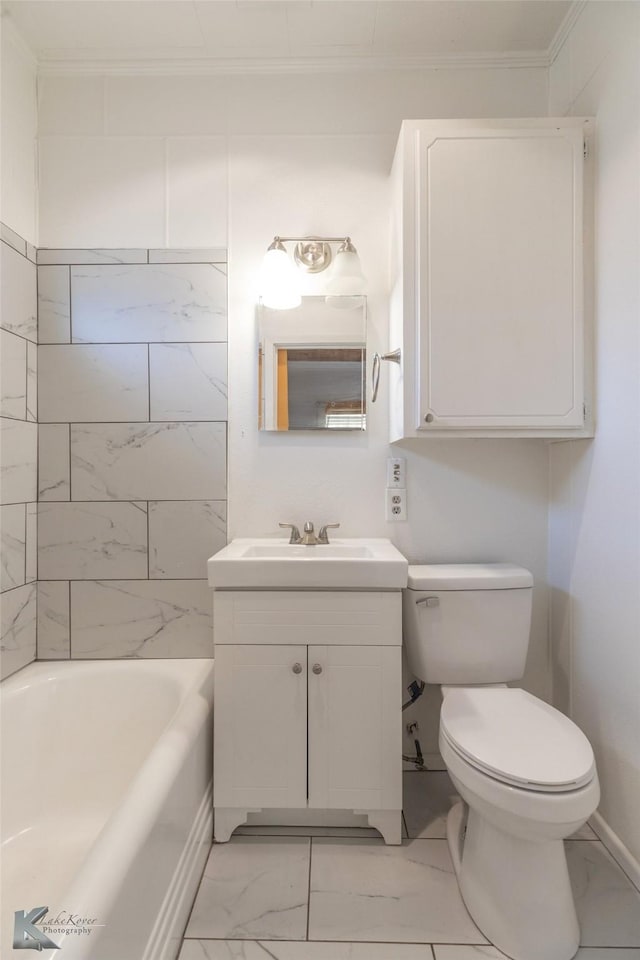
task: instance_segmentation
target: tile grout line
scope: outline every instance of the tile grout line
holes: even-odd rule
[[[72,446],[72,424],[68,422],[68,440],[69,458],[68,456],[69,464],[69,503],[73,502],[72,489],[72,454],[71,450]]]
[[[71,660],[73,659],[72,639],[72,582],[69,578],[69,646],[68,659]]]
[[[148,389],[147,393],[148,407],[147,414],[150,423],[151,421],[151,383],[150,360],[150,343],[147,341],[147,385]],[[146,520],[147,538],[147,579],[150,579],[150,550],[151,546],[150,541],[150,502],[148,498],[146,502],[147,510]],[[149,259],[149,252],[147,249],[147,264]]]
[[[310,920],[310,909],[311,905],[310,901],[311,895],[311,876],[312,866],[313,844],[313,837],[309,836],[309,865],[308,878],[307,901],[307,907],[306,930],[305,940],[309,942]]]
[[[151,382],[150,359],[150,351],[151,343],[147,341],[147,385],[148,389],[147,393],[148,405],[147,418],[150,423],[152,421],[151,414]]]
[[[29,364],[28,341],[25,344],[25,369],[24,392],[25,403],[24,414],[24,418],[25,422],[28,422],[29,408]],[[36,318],[36,339],[38,335],[37,328],[37,315]],[[36,280],[36,297],[37,295],[37,278]]]
[[[228,344],[228,339],[209,338],[198,340],[188,339],[176,340],[134,340],[130,341],[122,340],[82,340],[59,342],[61,341],[42,341],[40,345],[47,346],[62,346],[66,347],[73,346],[93,346],[126,345],[145,345],[149,344],[158,345],[175,345]],[[28,342],[34,343],[35,342],[13,331],[2,328],[6,332],[20,337]]]
[[[69,304],[69,344],[73,344],[72,308],[72,292],[71,269],[70,264],[67,268],[68,272],[68,282]]]
[[[25,502],[23,506],[24,530],[24,541],[25,545],[24,556],[24,585],[27,586],[27,562],[28,542],[27,519],[27,503]],[[37,632],[36,637],[37,639]]]

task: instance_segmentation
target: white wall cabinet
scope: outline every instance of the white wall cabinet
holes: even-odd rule
[[[590,435],[588,387],[589,357],[585,318],[585,185],[585,153],[590,122],[574,118],[558,120],[482,121],[404,121],[393,165],[392,283],[390,349],[401,348],[401,365],[389,364],[392,441],[419,436],[528,436],[553,437]]]
[[[367,814],[369,824],[378,828],[388,843],[401,843],[402,772],[401,743],[401,618],[400,593],[337,592],[233,591],[214,593],[215,641],[214,813],[216,842],[224,842],[251,811],[278,810],[287,824],[287,810],[314,812],[333,811]],[[370,629],[371,610],[380,615],[381,629]],[[279,642],[274,642],[274,628],[279,621]],[[312,642],[322,635],[324,643]]]

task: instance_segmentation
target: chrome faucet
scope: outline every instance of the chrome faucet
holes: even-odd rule
[[[322,526],[316,537],[313,524],[310,520],[304,523],[304,532],[301,537],[298,527],[294,524],[279,522],[280,528],[289,528],[291,531],[289,542],[290,544],[307,545],[313,545],[328,544],[329,540],[327,530],[340,527],[340,523],[330,523]]]
[[[327,534],[328,529],[335,529],[340,527],[340,522],[324,524],[320,529],[318,536],[318,543],[325,544],[329,544],[328,532]]]
[[[280,522],[279,525],[280,528],[290,528],[291,532],[289,540],[289,544],[298,544],[301,542],[301,538],[300,533],[298,528],[295,524]]]
[[[314,524],[310,521],[306,521],[304,525],[304,532],[302,537],[299,542],[303,545],[317,545],[319,541],[314,531]]]

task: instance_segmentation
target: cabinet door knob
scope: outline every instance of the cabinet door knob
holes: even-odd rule
[[[317,675],[322,673],[322,667],[319,663],[315,663],[312,668],[312,672]]]
[[[301,674],[302,670],[302,666],[300,662],[295,662],[292,668],[293,673],[297,675]]]
[[[424,418],[425,422],[430,423],[434,421],[434,415],[430,413],[427,413]]]

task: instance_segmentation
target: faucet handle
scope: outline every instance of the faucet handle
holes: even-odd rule
[[[329,544],[328,534],[327,533],[328,529],[334,529],[340,527],[340,522],[334,523],[329,523],[322,526],[319,532],[318,537],[318,543]]]
[[[300,542],[301,538],[300,533],[298,527],[294,524],[290,523],[286,523],[280,522],[279,525],[280,528],[289,528],[291,531],[289,542],[291,544],[296,544]]]

